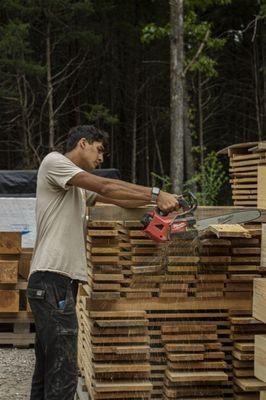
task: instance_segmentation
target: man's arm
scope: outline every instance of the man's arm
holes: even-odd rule
[[[98,201],[99,203],[112,204],[125,208],[134,208],[151,204],[151,201],[147,202],[146,201],[126,200],[122,200],[112,199],[98,195],[97,196],[95,200],[96,204]]]
[[[136,185],[123,181],[107,178],[100,177],[86,172],[80,172],[69,180],[68,184],[71,185],[95,192],[101,196],[108,198],[112,201],[115,200],[123,200],[130,201],[133,207],[137,207],[140,201],[144,205],[151,203],[151,188],[145,187],[140,185]],[[161,191],[158,197],[157,202],[158,207],[163,211],[169,211],[175,209],[178,203],[175,196],[165,192]]]

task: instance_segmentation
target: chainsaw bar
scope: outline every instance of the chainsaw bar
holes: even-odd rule
[[[226,214],[214,217],[203,219],[196,222],[195,227],[196,231],[201,231],[207,228],[211,225],[224,224],[238,224],[248,222],[255,220],[261,216],[261,212],[258,210],[251,210],[247,211],[243,211],[235,212],[230,214]]]

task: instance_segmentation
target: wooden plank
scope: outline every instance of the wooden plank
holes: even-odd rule
[[[103,281],[122,282],[124,278],[125,277],[121,274],[94,274],[93,278],[94,278],[95,281]]]
[[[104,328],[105,327],[128,327],[143,326],[147,326],[148,324],[148,320],[140,319],[139,320],[135,319],[122,319],[118,320],[99,320],[95,321],[95,325],[96,324],[100,327]]]
[[[95,230],[89,229],[88,231],[88,235],[94,237],[111,237],[119,235],[117,230]]]
[[[239,386],[242,390],[249,392],[257,391],[266,390],[266,383],[263,382],[255,378],[245,378],[241,379],[239,378],[235,378],[234,380],[235,384]]]
[[[94,386],[95,393],[106,392],[137,392],[148,391],[152,390],[152,384],[149,382],[128,382],[122,381],[110,382],[106,382],[94,381],[93,387]]]
[[[256,201],[254,200],[235,200],[234,203],[234,205],[239,206],[241,205],[246,206],[257,206],[257,199]]]
[[[235,344],[234,342],[234,347],[242,352],[253,352],[254,350],[254,345],[253,343],[237,342]]]
[[[173,382],[187,383],[190,382],[226,382],[228,379],[228,375],[221,371],[217,371],[187,372],[174,372],[167,370],[166,371],[166,375],[172,383]]]
[[[255,278],[253,282],[253,317],[254,317],[260,321],[266,323],[266,315],[265,311],[266,307],[266,278]]]
[[[236,300],[228,298],[219,298],[210,300],[189,298],[179,299],[178,302],[174,299],[168,298],[158,298],[154,297],[147,302],[145,299],[125,299],[121,298],[119,302],[105,301],[94,301],[86,297],[86,309],[92,311],[96,311],[100,309],[119,311],[133,310],[136,309],[140,311],[157,310],[163,311],[164,310],[172,310],[176,312],[180,310],[228,310],[236,307]],[[246,296],[237,300],[237,305],[238,309],[246,310],[252,308],[252,299]]]
[[[262,223],[261,226],[261,260],[260,265],[262,268],[266,268],[266,224],[264,223]]]
[[[205,347],[204,344],[177,344],[169,343],[165,345],[165,350],[168,352],[173,352],[171,353],[178,352],[203,352],[205,351]]]
[[[248,200],[254,201],[255,204],[257,204],[257,195],[232,195],[232,199],[237,201]]]
[[[250,165],[250,166],[234,167],[230,167],[229,170],[230,173],[239,172],[239,171],[242,172],[256,171],[257,172],[258,165]]]
[[[14,312],[18,312],[19,310],[19,291],[17,290],[0,290],[0,312],[5,312],[9,313]]]
[[[119,364],[113,363],[104,363],[106,364],[99,363],[95,363],[94,365],[94,369],[95,373],[101,373],[106,372],[104,373],[111,372],[150,372],[150,364],[145,363],[141,364],[135,363],[128,364],[124,363]]]
[[[0,254],[20,254],[21,252],[21,233],[19,232],[0,232]]]
[[[254,365],[254,376],[262,381],[266,384],[266,335],[255,335],[255,344]]]
[[[124,311],[103,311],[97,310],[99,311],[91,311],[89,314],[92,319],[101,318],[127,318],[145,318],[147,314],[146,313],[145,311],[134,311],[130,310],[126,312]]]
[[[208,324],[205,325],[200,323],[195,324],[195,323],[185,323],[181,324],[176,324],[168,325],[166,324],[162,325],[161,329],[162,333],[181,333],[188,332],[189,334],[193,332],[216,332],[216,326]]]
[[[264,162],[263,160],[258,159],[248,160],[240,161],[236,161],[234,162],[231,158],[230,163],[230,167],[240,167],[245,166],[258,165]]]
[[[255,153],[256,154],[249,154],[239,155],[233,154],[232,161],[238,161],[252,159],[260,159],[260,155]]]
[[[10,261],[0,260],[0,284],[5,283],[13,284],[17,283],[18,279],[18,261]]]
[[[225,225],[212,225],[207,228],[206,232],[210,232],[214,233],[218,237],[239,237],[250,238],[251,236],[248,230],[238,224],[233,225],[227,224],[223,224]]]
[[[258,190],[257,203],[257,207],[260,208],[265,209],[266,207],[266,197],[265,199],[266,193],[266,166],[259,166],[258,171]]]
[[[203,361],[204,359],[204,354],[198,353],[184,353],[176,354],[178,353],[174,353],[172,354],[168,354],[168,359],[173,362],[186,361]]]
[[[201,370],[205,371],[210,370],[218,370],[225,369],[227,365],[225,361],[208,361],[204,360],[206,361],[186,362],[188,361],[182,362],[172,362],[168,361],[168,364],[171,369],[185,371],[190,370],[194,371]]]

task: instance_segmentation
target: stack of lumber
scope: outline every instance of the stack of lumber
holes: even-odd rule
[[[266,199],[265,201],[266,185],[265,181],[266,173],[266,142],[253,142],[249,143],[245,143],[234,145],[220,151],[219,154],[228,154],[230,165],[230,181],[232,192],[232,198],[235,206],[253,206],[261,208],[266,208]]]
[[[255,336],[255,347],[254,364],[255,376],[260,382],[260,383],[265,385],[260,394],[260,400],[266,400],[266,331],[264,331],[264,334],[258,335]],[[266,279],[264,278],[254,279],[253,311],[253,317],[260,321],[266,328]]]
[[[234,346],[232,360],[234,376],[234,383],[235,399],[259,399],[258,389],[256,386],[256,380],[258,385],[262,384],[254,378],[254,349],[255,335],[266,333],[266,325],[252,317],[251,313],[246,312],[244,313],[231,312],[231,338]]]
[[[254,279],[265,276],[260,264],[261,226],[253,224],[245,227],[237,226],[213,226],[198,240],[177,239],[174,243],[163,245],[156,244],[145,236],[137,219],[116,215],[114,220],[100,219],[97,213],[97,219],[90,220],[87,237],[88,271],[89,282],[81,291],[78,304],[78,316],[81,329],[79,333],[79,365],[91,399],[125,399],[134,398],[203,400],[246,399],[245,392],[241,386],[248,382],[242,379],[254,379],[253,369],[249,362],[254,344],[254,335],[264,333],[264,326],[257,322],[250,323],[246,318],[250,319]],[[251,399],[257,398],[255,391],[251,390]],[[238,313],[231,313],[238,306]]]
[[[88,276],[89,291],[92,299],[115,299],[120,298],[121,286],[123,279],[121,267],[119,264],[119,230],[118,232],[119,223],[111,221],[94,221],[89,224],[87,239]]]
[[[150,380],[151,376],[150,353],[148,329],[148,320],[145,312],[131,311],[108,311],[86,312],[83,301],[85,300],[80,297],[79,306],[79,323],[80,327],[79,340],[80,357],[83,367],[82,371],[86,382],[89,394],[92,399],[105,399],[116,398],[125,399],[130,398],[139,399],[149,399],[151,394],[152,386]]]
[[[27,345],[34,343],[34,333],[30,332],[33,322],[32,316],[27,311],[27,303],[25,293],[27,285],[27,271],[29,270],[30,250],[24,251],[21,247],[21,234],[17,232],[0,232],[0,344]]]

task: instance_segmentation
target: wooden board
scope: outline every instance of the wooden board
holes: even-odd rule
[[[236,378],[234,380],[236,384],[237,385],[243,390],[249,392],[257,391],[266,390],[266,383],[263,382],[255,378],[242,379]]]
[[[266,224],[264,223],[262,223],[261,226],[261,260],[260,265],[262,268],[266,268]]]
[[[18,279],[18,261],[10,261],[0,260],[0,284],[6,283],[9,284],[13,284],[17,283]]]
[[[257,207],[259,208],[266,209],[266,166],[259,166],[258,169],[258,189],[257,187],[258,192]]]
[[[21,252],[21,233],[17,232],[0,232],[0,254],[20,254]]]
[[[254,366],[254,373],[255,377],[266,383],[266,335],[255,335],[255,345]]]
[[[266,306],[266,278],[258,278],[254,279],[253,300],[253,317],[265,323],[266,323],[266,312],[265,314]]]
[[[214,233],[218,238],[223,237],[239,237],[250,238],[251,236],[248,230],[238,224],[231,225],[229,224],[226,224],[222,225],[212,225],[208,227],[206,231],[209,232],[207,231]]]
[[[0,312],[4,312],[9,313],[18,312],[19,310],[19,291],[17,290],[0,290]]]
[[[185,383],[190,382],[213,382],[217,381],[222,382],[228,380],[228,376],[223,372],[217,371],[187,372],[172,372],[168,370],[167,369],[166,374],[167,376],[171,382]]]

